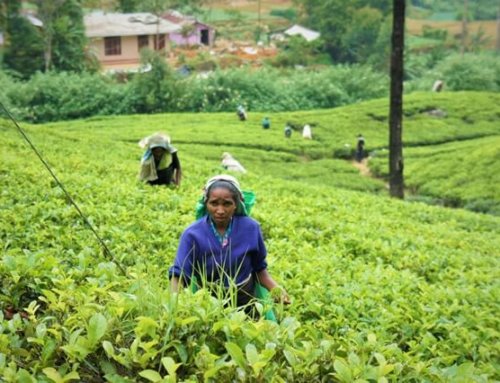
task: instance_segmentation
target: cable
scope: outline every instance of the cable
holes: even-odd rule
[[[104,250],[104,254],[114,263],[115,263],[122,273],[126,276],[127,274],[125,270],[120,263],[116,260],[114,256],[108,247],[101,238],[93,226],[84,214],[68,192],[64,186],[59,180],[55,174],[36,148],[29,138],[8,110],[0,100],[0,105],[10,119],[14,124],[23,137],[28,143],[32,149],[49,172],[59,186],[65,194],[67,198],[70,202],[75,208],[80,216],[90,229],[93,233]]]

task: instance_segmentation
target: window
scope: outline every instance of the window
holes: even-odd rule
[[[161,50],[165,48],[165,35],[155,35],[154,38],[154,44],[155,50]],[[158,38],[159,36],[159,40]]]
[[[149,44],[149,36],[147,35],[141,35],[139,36],[138,37],[138,48],[139,52],[142,48],[148,48]]]
[[[121,55],[121,38],[119,37],[105,37],[104,40],[105,50],[105,54],[106,56],[113,55]]]

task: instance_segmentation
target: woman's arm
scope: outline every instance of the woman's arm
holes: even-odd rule
[[[175,153],[172,153],[172,160],[174,171],[174,175],[173,180],[175,185],[180,186],[180,183],[182,175],[181,167],[179,158],[178,157],[177,152],[173,152]]]
[[[281,290],[281,294],[279,298],[280,302],[284,303],[285,304],[290,304],[291,302],[289,297],[286,291],[280,286],[276,283],[267,270],[268,269],[264,269],[256,273],[257,278],[258,282],[264,286],[264,287],[270,291],[277,288]]]
[[[182,282],[181,282],[179,277],[175,276],[172,276],[171,281],[171,291],[176,293],[179,291],[179,287],[182,287]]]

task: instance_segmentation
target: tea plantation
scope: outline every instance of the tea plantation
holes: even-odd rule
[[[428,196],[455,198],[475,206],[485,200],[487,214],[389,199],[384,180],[361,176],[349,161],[357,133],[363,133],[374,158],[368,164],[383,175],[387,138],[387,100],[377,100],[332,110],[271,114],[271,129],[263,130],[259,124],[264,115],[250,112],[249,120],[241,123],[233,113],[102,117],[42,125],[21,125],[111,250],[116,262],[111,261],[65,196],[11,122],[1,119],[0,193],[0,380],[9,382],[493,382],[500,380],[499,259],[500,254],[499,177],[500,94],[464,93],[415,94],[405,98],[406,175],[409,187]],[[263,320],[253,321],[202,290],[170,294],[167,270],[172,263],[181,231],[194,220],[194,207],[206,179],[224,170],[218,165],[223,151],[231,152],[249,171],[238,176],[244,190],[254,190],[258,200],[251,214],[261,223],[267,246],[270,273],[286,288],[293,301],[290,306],[274,305],[279,323]],[[167,131],[178,149],[184,175],[181,188],[149,187],[136,179],[141,151],[136,142],[155,131]],[[286,122],[312,125],[314,140],[303,140],[297,130],[287,140],[282,132]]]

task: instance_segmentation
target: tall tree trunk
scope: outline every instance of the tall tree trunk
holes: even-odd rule
[[[403,63],[404,41],[405,15],[405,5],[406,0],[393,0],[393,21],[392,40],[391,67],[390,71],[391,77],[390,102],[389,131],[389,153],[390,195],[393,197],[404,198],[404,187],[403,170],[404,166],[402,148],[402,130],[403,90]]]
[[[47,30],[46,30],[44,34],[45,34],[44,38],[45,46],[44,54],[45,68],[45,72],[47,72],[51,69],[52,61],[52,48],[53,34]]]
[[[468,28],[468,20],[467,22],[468,14],[468,0],[464,0],[463,11],[462,20],[462,24],[461,41],[462,39],[461,46],[461,52],[462,56],[465,53],[466,49],[467,42]]]

